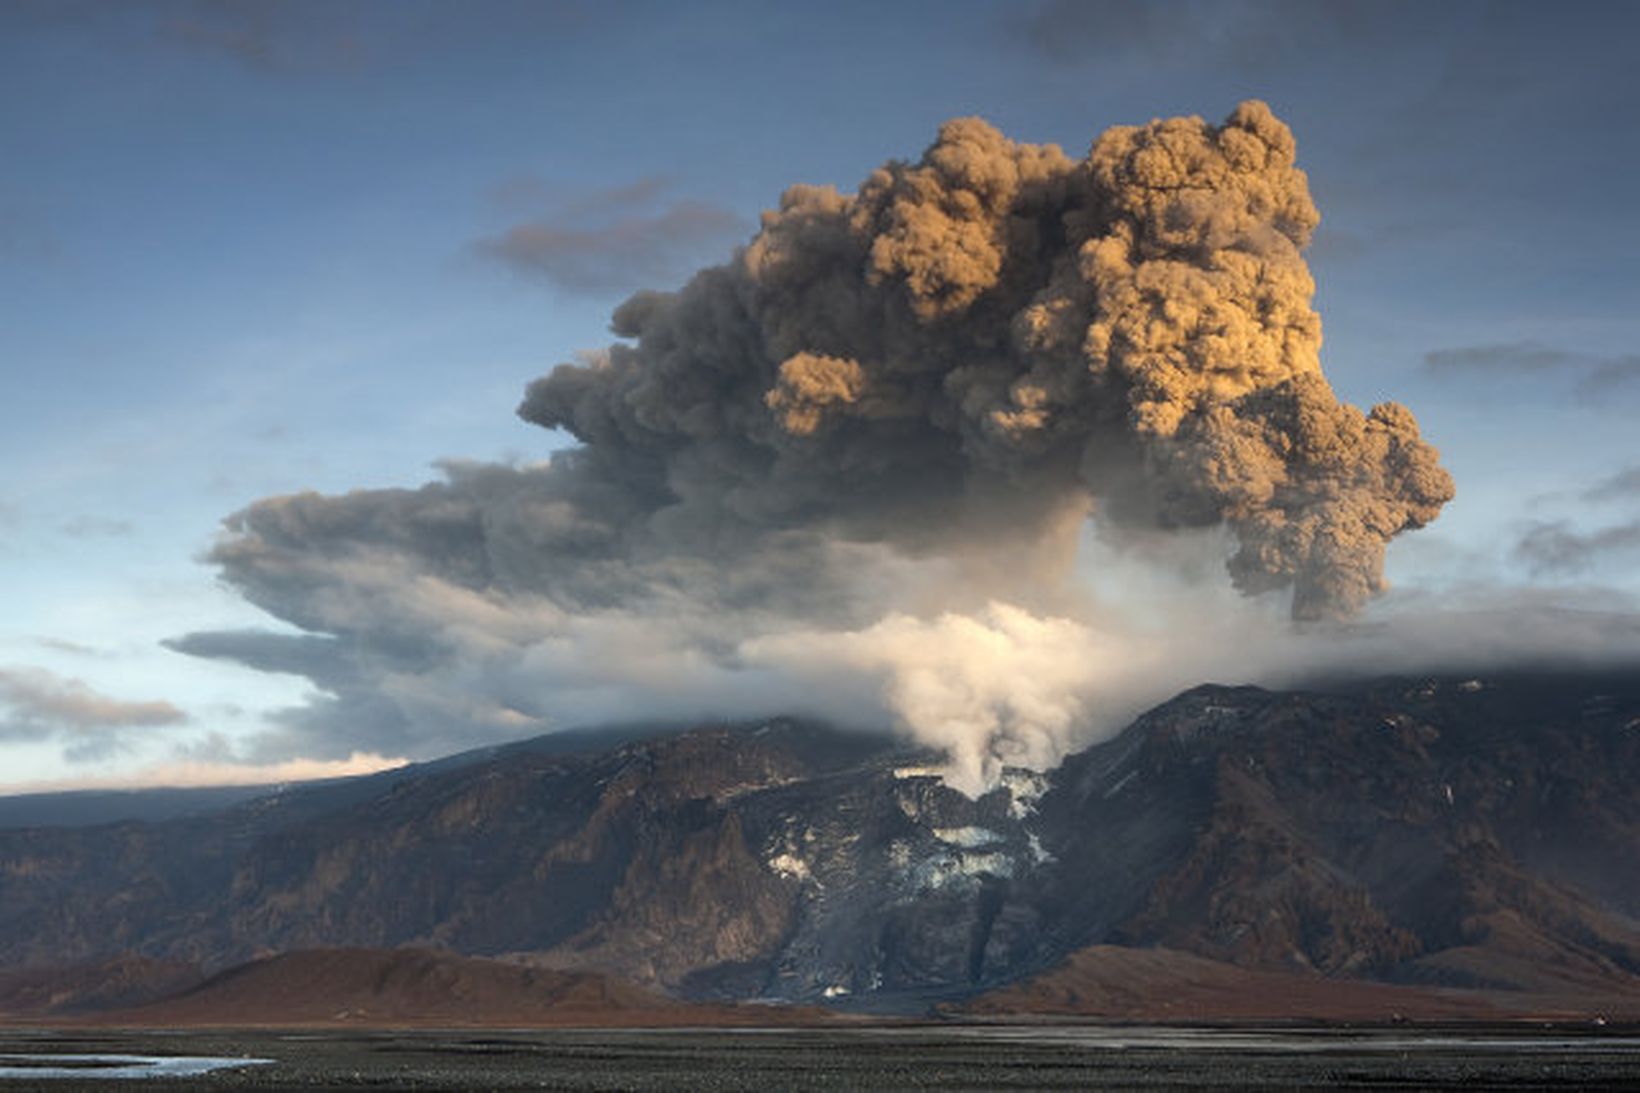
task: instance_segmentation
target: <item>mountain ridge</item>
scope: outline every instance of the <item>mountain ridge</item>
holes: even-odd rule
[[[514,747],[458,764],[407,772],[336,796],[251,802],[209,817],[95,829],[0,830],[0,961],[13,968],[134,954],[219,969],[270,953],[330,947],[429,947],[567,972],[596,972],[685,999],[776,1001],[916,1013],[1047,976],[1083,951],[1169,952],[1258,975],[1567,998],[1640,997],[1640,879],[1629,864],[1640,845],[1640,796],[1623,775],[1640,769],[1640,684],[1631,672],[1389,678],[1288,691],[1203,684],[1149,710],[1118,736],[1072,755],[1051,772],[1007,771],[1003,784],[975,800],[944,786],[923,753],[892,740],[790,719],[629,738],[605,748]]]

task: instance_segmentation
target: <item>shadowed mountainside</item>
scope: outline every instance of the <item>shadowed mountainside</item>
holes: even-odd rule
[[[906,1012],[1030,980],[1058,1012],[1073,993],[1090,998],[1088,1012],[1111,1012],[1109,990],[1064,987],[1099,964],[1125,969],[1113,947],[1154,952],[1127,972],[1166,995],[1180,968],[1214,983],[1239,973],[1305,1007],[1342,981],[1375,980],[1418,990],[1334,993],[1401,1013],[1414,995],[1444,1013],[1447,987],[1601,1004],[1640,993],[1640,787],[1640,676],[1614,673],[1387,680],[1289,692],[1204,685],[1183,694],[1045,775],[1010,770],[1002,786],[974,801],[944,786],[922,756],[886,740],[789,720],[558,748],[514,748],[370,778],[367,785],[291,792],[204,817],[79,829],[0,831],[0,959],[19,969],[133,953],[220,968],[269,952],[335,947],[426,946],[547,969],[595,971],[690,998],[813,1001]]]

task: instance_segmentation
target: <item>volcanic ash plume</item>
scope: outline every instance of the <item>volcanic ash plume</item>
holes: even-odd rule
[[[888,162],[849,195],[828,187],[794,186],[728,264],[703,270],[676,293],[638,293],[614,311],[615,345],[533,382],[519,411],[528,421],[570,433],[580,445],[534,468],[458,466],[426,489],[267,499],[235,517],[215,556],[227,578],[270,612],[335,642],[312,677],[331,697],[413,737],[417,715],[383,697],[443,675],[459,687],[505,689],[482,699],[532,723],[575,715],[511,669],[545,645],[560,653],[595,620],[649,619],[649,641],[668,633],[694,657],[732,676],[747,661],[742,645],[783,633],[872,633],[896,650],[914,629],[904,618],[941,618],[917,637],[933,643],[992,600],[1056,615],[1085,615],[1070,566],[1088,517],[1107,544],[1224,529],[1229,579],[1248,595],[1289,590],[1295,619],[1344,618],[1380,591],[1388,540],[1433,519],[1454,489],[1408,410],[1389,402],[1364,413],[1337,400],[1319,369],[1320,327],[1302,250],[1318,220],[1289,130],[1260,102],[1245,102],[1219,127],[1186,117],[1105,131],[1080,162],[1053,147],[1014,143],[977,118],[949,121],[917,163]],[[1063,735],[1069,707],[1041,694],[998,698],[991,684],[968,690],[977,709],[938,716],[987,738],[1001,711],[1034,708]],[[295,654],[229,641],[246,662],[288,664]],[[459,591],[460,625],[425,609]],[[1009,615],[1005,632],[1042,634]],[[351,741],[348,746],[405,747],[405,741]],[[193,635],[193,651],[209,651],[211,635]]]
[[[1261,103],[1245,103],[1220,127],[1182,118],[1105,132],[1082,163],[1052,148],[1012,143],[977,118],[949,122],[918,164],[888,163],[849,196],[827,188],[793,187],[732,264],[703,273],[678,295],[638,295],[615,313],[615,332],[637,343],[615,346],[597,367],[564,366],[531,387],[521,412],[531,422],[567,429],[586,445],[586,465],[601,479],[653,488],[652,512],[680,506],[709,517],[711,526],[823,527],[835,534],[924,545],[952,536],[987,483],[1031,491],[1038,521],[1081,493],[1100,501],[1103,522],[1170,529],[1228,523],[1240,545],[1228,568],[1245,592],[1292,587],[1295,617],[1347,616],[1381,588],[1384,546],[1397,532],[1429,522],[1454,491],[1406,409],[1385,403],[1365,415],[1337,401],[1321,374],[1313,282],[1300,253],[1318,219],[1287,128]]]

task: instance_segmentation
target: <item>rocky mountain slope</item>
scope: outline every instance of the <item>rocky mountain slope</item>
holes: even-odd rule
[[[0,960],[13,969],[132,953],[218,968],[266,953],[334,946],[424,946],[554,968],[596,970],[688,998],[800,1000],[910,1010],[1087,964],[1091,946],[1155,949],[1267,975],[1640,999],[1640,672],[1377,681],[1290,692],[1209,686],[1188,691],[1045,775],[1015,770],[994,792],[973,801],[941,784],[927,755],[909,753],[887,739],[793,721],[517,747],[310,791],[295,790],[205,816],[77,829],[35,828],[0,832]]]

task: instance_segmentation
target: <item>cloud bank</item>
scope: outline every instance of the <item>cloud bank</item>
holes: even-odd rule
[[[178,639],[176,649],[308,677],[317,693],[262,742],[269,753],[413,755],[590,719],[875,708],[955,758],[954,782],[978,789],[1007,761],[1043,766],[1143,689],[1184,681],[1205,662],[1166,652],[1226,630],[1215,618],[1270,627],[1347,619],[1380,592],[1386,544],[1434,519],[1454,488],[1408,409],[1388,402],[1364,412],[1338,401],[1321,372],[1313,283],[1301,253],[1318,221],[1290,132],[1261,102],[1242,103],[1221,126],[1183,117],[1105,131],[1080,161],[1051,146],[1014,143],[978,118],[949,121],[917,162],[889,161],[852,192],[795,185],[727,263],[702,270],[677,292],[638,292],[613,312],[615,344],[533,382],[518,412],[528,421],[570,434],[579,444],[536,466],[451,463],[425,488],[269,498],[233,516],[210,557],[230,586],[304,634],[204,633]],[[1115,608],[1107,590],[1139,567],[1160,593]]]

